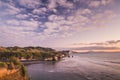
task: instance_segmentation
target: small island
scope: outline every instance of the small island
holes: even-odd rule
[[[67,56],[69,51],[57,51],[51,48],[37,47],[31,47],[33,46],[27,47],[20,47],[17,46],[13,47],[0,47],[0,80],[32,80],[28,77],[26,69],[24,65],[31,63],[33,63],[37,61],[60,61],[63,57]]]

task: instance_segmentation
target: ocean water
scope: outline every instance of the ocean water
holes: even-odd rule
[[[43,62],[45,61],[36,64],[32,64],[25,67],[27,67],[28,74],[32,79],[33,80],[120,80],[120,53],[84,53],[82,54],[79,53],[75,54],[70,54],[74,56],[69,58],[67,57],[62,60],[58,62]]]

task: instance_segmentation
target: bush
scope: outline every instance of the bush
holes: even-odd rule
[[[4,62],[0,62],[0,68],[8,68],[8,65]]]
[[[21,74],[24,78],[27,74],[27,71],[24,65],[21,65]]]
[[[18,58],[14,57],[12,57],[10,58],[10,62],[11,62],[15,65],[21,65],[21,63]]]
[[[11,69],[15,69],[15,64],[14,66],[13,62],[10,62],[8,65],[8,69],[13,70]]]

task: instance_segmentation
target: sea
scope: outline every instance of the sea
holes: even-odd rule
[[[61,60],[62,61],[55,62],[49,61],[51,62],[46,61],[42,61],[38,63],[34,64],[27,65],[26,67],[28,72],[28,76],[33,80],[120,80],[120,53],[118,52],[113,53],[112,51],[111,53],[105,52],[92,52],[88,53],[74,53],[70,54],[70,57],[66,57]]]

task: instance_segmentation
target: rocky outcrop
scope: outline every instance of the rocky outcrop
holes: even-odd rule
[[[62,58],[66,56],[64,54],[60,54],[60,55],[53,56],[53,57],[46,58],[43,60],[48,61],[58,61],[62,59]]]

